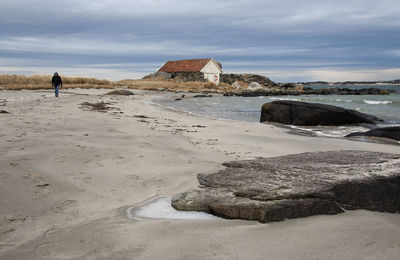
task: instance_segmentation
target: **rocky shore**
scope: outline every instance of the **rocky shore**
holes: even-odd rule
[[[373,88],[369,87],[358,89],[352,89],[338,86],[315,89],[305,85],[293,83],[278,83],[273,81],[267,77],[255,74],[220,74],[220,84],[217,86],[205,80],[203,74],[199,72],[185,72],[175,73],[157,72],[152,74],[148,75],[143,78],[145,80],[153,80],[156,82],[167,82],[173,85],[178,85],[182,83],[210,83],[211,85],[201,88],[195,90],[191,88],[185,88],[190,92],[217,93],[221,93],[227,96],[245,96],[245,97],[260,96],[300,95],[387,95],[396,91],[382,88]],[[177,87],[177,90],[182,91],[183,89],[176,86],[171,86],[162,88],[167,91],[174,91]],[[155,90],[160,89],[157,86]]]
[[[355,89],[343,88],[338,88],[334,87],[330,88],[314,89],[307,87],[298,86],[296,90],[293,84],[293,88],[267,88],[254,90],[252,91],[244,90],[224,93],[224,96],[242,96],[246,97],[267,96],[295,95],[387,95],[391,93],[395,93],[395,91],[386,89],[374,88]]]
[[[369,87],[357,89],[352,89],[344,87],[330,87],[318,89],[315,89],[301,84],[289,83],[280,84],[273,81],[266,77],[255,74],[221,74],[221,82],[231,85],[237,90],[223,93],[226,96],[243,96],[247,97],[256,96],[268,96],[291,95],[387,95],[396,91],[390,90],[378,88],[373,88]]]
[[[226,169],[209,175],[199,174],[198,179],[201,189],[176,195],[172,201],[172,206],[179,210],[202,211],[226,218],[234,218],[252,220],[263,222],[279,221],[290,218],[305,217],[320,214],[334,214],[341,213],[345,210],[364,209],[387,212],[400,212],[400,156],[395,154],[347,150],[345,151],[335,151],[297,154],[277,157],[224,163]]]
[[[386,127],[373,129],[365,132],[355,132],[348,135],[345,137],[357,137],[361,136],[370,137],[376,137],[387,138],[400,141],[400,127],[398,126],[392,126],[390,127]]]
[[[275,122],[284,124],[308,126],[325,125],[333,126],[338,125],[359,124],[363,123],[370,124],[375,124],[381,120],[377,117],[356,111],[335,106],[316,103],[310,103],[295,101],[289,101],[284,100],[280,101],[275,101],[262,105],[261,112],[260,122]]]

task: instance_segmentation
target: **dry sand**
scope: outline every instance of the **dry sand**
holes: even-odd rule
[[[340,139],[307,137],[287,134],[282,129],[265,124],[216,120],[163,109],[149,104],[148,100],[176,96],[171,94],[135,91],[136,96],[102,96],[107,90],[76,90],[61,91],[60,98],[56,99],[51,91],[0,91],[0,109],[10,112],[0,115],[0,259],[400,259],[400,215],[365,211],[351,211],[335,216],[317,216],[266,224],[251,221],[231,220],[182,220],[150,219],[139,221],[128,219],[126,209],[158,195],[170,196],[197,187],[196,173],[212,173],[222,168],[221,163],[231,160],[282,155],[310,151],[354,149],[400,153],[400,146],[361,142]],[[103,101],[113,108],[106,112],[91,111],[80,107],[83,102],[94,103]]]

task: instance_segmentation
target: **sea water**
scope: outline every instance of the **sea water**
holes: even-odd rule
[[[202,212],[192,211],[179,211],[175,209],[171,206],[171,197],[160,197],[147,202],[139,207],[131,207],[127,209],[127,214],[129,218],[136,220],[142,220],[143,218],[162,219],[199,219],[214,220],[219,218],[216,216]]]
[[[160,105],[187,112],[199,115],[221,119],[236,120],[252,122],[259,122],[261,112],[261,108],[263,104],[278,100],[289,100],[306,102],[327,104],[354,110],[376,116],[385,122],[378,124],[378,127],[393,126],[400,125],[400,86],[396,85],[386,86],[373,85],[367,86],[352,85],[342,86],[353,89],[361,88],[374,87],[384,89],[393,89],[397,92],[387,95],[319,95],[279,96],[241,97],[216,95],[212,97],[202,98],[183,98],[180,100],[165,100],[156,102]],[[341,137],[354,131],[364,131],[373,126],[349,127],[342,126],[338,127],[310,127],[302,129],[312,131],[318,135],[323,136]],[[323,88],[318,86],[314,88]]]

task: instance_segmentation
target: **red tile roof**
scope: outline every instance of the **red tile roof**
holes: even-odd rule
[[[187,59],[185,60],[169,61],[164,64],[159,70],[159,71],[168,72],[200,72],[201,70],[211,59]]]

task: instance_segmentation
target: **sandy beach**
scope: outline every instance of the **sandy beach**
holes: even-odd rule
[[[163,98],[177,98],[180,94],[134,90],[135,96],[109,96],[106,89],[70,89],[62,91],[57,100],[51,90],[0,91],[0,109],[8,112],[0,115],[0,259],[400,259],[400,214],[381,213],[362,210],[352,211],[333,216],[316,216],[266,224],[252,221],[216,219],[206,220],[150,219],[134,220],[127,217],[127,209],[157,196],[170,196],[196,188],[198,184],[196,177],[197,173],[212,173],[223,168],[222,163],[227,161],[284,155],[303,152],[341,150],[345,149],[388,152],[400,154],[400,146],[330,138],[318,138],[287,134],[284,129],[266,124],[212,119],[166,109],[152,104],[151,100]],[[111,108],[105,112],[93,111],[80,104],[85,103],[105,102]]]

